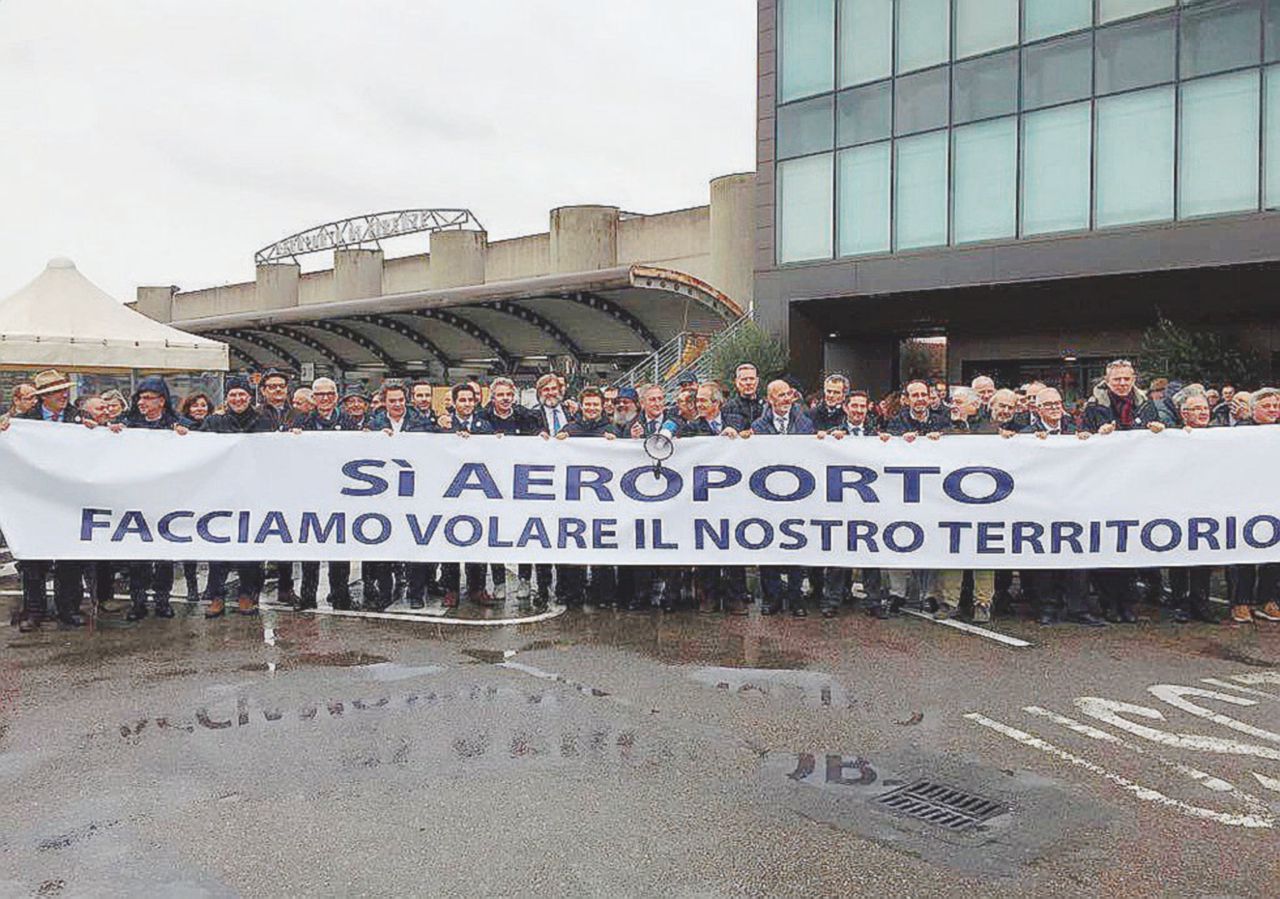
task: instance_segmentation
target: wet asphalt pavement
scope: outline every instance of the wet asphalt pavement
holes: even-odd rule
[[[842,895],[1280,895],[1280,627],[1179,626],[1154,620],[1096,631],[999,619],[993,628],[1034,644],[1020,649],[912,617],[880,622],[849,611],[834,620],[576,610],[530,626],[485,628],[275,612],[210,622],[181,605],[176,619],[127,625],[116,612],[86,631],[0,632],[0,895]],[[910,817],[878,800],[923,780],[986,799],[985,819],[958,830]]]

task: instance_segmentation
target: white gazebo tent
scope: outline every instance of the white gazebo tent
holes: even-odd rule
[[[37,278],[0,302],[0,370],[56,368],[67,371],[172,371],[225,372],[229,369],[228,348],[221,342],[190,334],[155,321],[116,300],[83,276],[68,258],[54,258]]]

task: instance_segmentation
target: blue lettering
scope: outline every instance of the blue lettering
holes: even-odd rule
[[[1156,552],[1166,552],[1177,546],[1181,542],[1182,528],[1175,522],[1168,519],[1156,519],[1143,526],[1140,535],[1141,544],[1147,549]],[[1169,532],[1170,538],[1167,543],[1157,545],[1152,535],[1157,527],[1165,527]]]
[[[299,543],[308,543],[313,537],[317,543],[327,543],[332,535],[336,543],[341,544],[346,543],[346,518],[345,513],[339,512],[330,514],[322,529],[318,514],[313,512],[304,512],[302,518]]]
[[[275,537],[285,544],[291,544],[293,539],[284,515],[278,511],[272,511],[267,513],[253,542],[259,544],[264,542],[271,537]]]
[[[486,465],[482,463],[464,463],[458,471],[444,494],[444,498],[451,499],[458,498],[465,490],[477,490],[483,493],[487,499],[502,499],[502,494],[492,477]],[[520,467],[517,465],[517,474]]]
[[[877,542],[875,538],[879,528],[874,522],[866,521],[849,521],[847,527],[847,547],[849,552],[854,553],[858,552],[860,544],[865,543],[867,547],[867,551],[871,553],[879,553]]]
[[[417,514],[407,514],[407,518],[414,541],[417,545],[422,546],[429,544],[442,519],[441,514],[434,514],[428,519],[425,531],[422,529]]]
[[[126,537],[131,535],[139,537],[142,542],[153,542],[153,536],[141,512],[134,510],[125,512],[111,538],[111,542],[120,542]]]
[[[784,550],[796,550],[804,548],[807,544],[807,536],[798,529],[804,525],[803,519],[786,519],[779,523],[779,529],[784,536],[790,539],[790,542],[784,541],[779,544],[778,548]]]
[[[957,554],[961,551],[960,546],[962,533],[974,526],[971,522],[959,521],[946,521],[939,522],[939,526],[948,531],[949,539],[949,547],[948,552],[951,554]]]
[[[843,502],[846,489],[854,489],[863,503],[879,503],[878,497],[869,485],[878,479],[878,473],[868,467],[852,465],[848,466],[828,466],[826,494],[828,502]],[[852,481],[848,480],[848,475],[856,475],[857,479]]]
[[[592,544],[594,549],[618,549],[616,538],[617,519],[593,519],[592,526]]]
[[[83,508],[81,525],[80,540],[86,542],[92,542],[94,529],[106,529],[110,527],[109,521],[99,521],[100,516],[111,516],[111,509]]]
[[[387,516],[380,513],[364,513],[355,518],[352,524],[352,534],[359,543],[366,545],[371,545],[383,543],[389,538],[392,528],[391,523]],[[378,530],[375,536],[370,536],[366,532],[366,526],[370,521],[378,524]]]
[[[1004,550],[1003,544],[1005,523],[1001,521],[984,521],[977,524],[977,553],[982,554],[1003,554]]]
[[[751,518],[740,522],[735,529],[735,538],[738,544],[745,548],[755,550],[769,545],[773,541],[774,530],[771,524],[767,520],[759,518]],[[760,540],[754,541],[748,539],[747,530],[751,527],[759,528],[762,536]]]
[[[567,468],[566,479],[566,501],[579,501],[583,488],[594,492],[598,500],[604,502],[613,502],[613,495],[606,485],[612,480],[613,472],[608,468],[601,466],[584,466],[572,465]],[[583,477],[586,475],[593,475],[588,479]]]
[[[360,488],[344,487],[341,491],[342,495],[363,497],[379,495],[388,489],[388,483],[384,478],[363,470],[365,468],[383,468],[386,464],[384,460],[370,459],[359,459],[345,463],[342,468],[342,473],[347,477],[353,480],[368,485]]]
[[[656,470],[647,466],[632,469],[625,473],[620,482],[620,487],[624,495],[631,499],[641,502],[659,502],[667,500],[678,494],[683,486],[683,477],[676,472],[665,468]],[[664,481],[664,487],[661,493],[656,495],[647,495],[639,491],[637,482],[641,476],[646,474]]]
[[[1189,520],[1188,535],[1188,549],[1195,552],[1199,547],[1200,541],[1204,541],[1210,550],[1216,551],[1220,549],[1220,545],[1217,535],[1219,524],[1218,519],[1201,517],[1194,517]]]
[[[941,474],[941,469],[937,467],[903,466],[901,467],[888,467],[884,469],[885,474],[898,474],[903,476],[903,503],[919,503],[921,499],[921,476],[927,474]],[[887,527],[886,529],[886,544],[887,540]]]
[[[481,539],[483,530],[480,522],[477,518],[465,515],[452,517],[445,523],[445,538],[451,545],[465,547],[473,545]],[[467,525],[471,530],[470,535],[465,539],[458,537],[458,527],[463,524]]]
[[[1015,556],[1024,553],[1024,547],[1029,547],[1034,554],[1043,554],[1045,550],[1043,544],[1044,526],[1036,522],[1017,521],[1012,524],[1012,547],[1011,551]]]
[[[715,465],[695,466],[693,473],[693,501],[698,502],[706,502],[709,498],[709,492],[713,489],[728,488],[740,483],[742,476],[738,469],[730,466]],[[718,479],[711,478],[714,473],[723,476]]]
[[[1255,549],[1265,549],[1273,546],[1280,542],[1280,519],[1270,515],[1260,515],[1249,519],[1244,525],[1243,536],[1246,544]],[[1255,532],[1258,524],[1267,524],[1271,529],[1271,534],[1268,540],[1262,540],[1257,537]]]
[[[516,543],[517,548],[523,548],[533,541],[545,549],[551,549],[552,545],[541,519],[531,518],[526,521],[525,527]]]
[[[557,545],[559,549],[566,549],[571,540],[578,549],[586,549],[586,541],[584,535],[586,531],[586,521],[576,518],[561,518],[558,522],[558,532]]]
[[[549,487],[553,485],[551,478],[534,477],[534,475],[553,472],[555,467],[551,465],[536,465],[516,464],[514,468],[514,482],[513,497],[518,500],[555,500],[554,493],[533,493],[530,488],[537,487]]]
[[[197,520],[196,531],[201,540],[210,543],[220,544],[231,543],[231,538],[214,535],[209,529],[210,522],[218,518],[232,518],[232,511],[220,510],[207,513]]]
[[[902,553],[914,552],[922,546],[925,537],[923,529],[918,523],[907,521],[892,522],[884,529],[883,538],[886,547],[892,551]],[[896,536],[899,531],[905,529],[911,536],[911,542],[905,544],[900,544]]]
[[[1051,523],[1050,553],[1056,555],[1061,554],[1064,545],[1069,544],[1073,553],[1078,555],[1084,553],[1080,538],[1084,531],[1084,526],[1078,522],[1062,521],[1056,521]],[[1094,548],[1091,552],[1097,552]]]
[[[815,478],[811,472],[799,466],[785,465],[771,465],[757,470],[752,475],[749,483],[752,493],[766,500],[776,502],[789,502],[801,500],[812,494],[815,488]],[[791,493],[781,494],[773,492],[768,485],[768,480],[771,475],[784,471],[796,479],[796,487]]]
[[[999,502],[1007,498],[1014,491],[1014,480],[1010,474],[998,468],[977,466],[958,469],[948,474],[943,483],[943,489],[947,496],[957,502],[969,504],[989,504]],[[984,475],[991,478],[993,485],[991,492],[985,496],[974,496],[964,491],[964,479],[971,475]]]
[[[176,511],[165,514],[158,522],[157,530],[161,538],[166,541],[176,543],[193,543],[193,537],[175,535],[171,529],[173,522],[181,518],[194,518],[194,512],[188,511]]]
[[[700,550],[705,548],[707,538],[713,543],[717,549],[724,550],[729,547],[729,528],[728,519],[721,518],[715,528],[712,523],[704,519],[695,519],[694,523],[695,533],[695,547]],[[695,480],[697,476],[695,472]]]

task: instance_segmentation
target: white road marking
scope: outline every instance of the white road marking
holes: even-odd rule
[[[1148,687],[1148,692],[1170,705],[1196,716],[1236,731],[1273,742],[1280,742],[1280,734],[1250,725],[1186,700],[1188,696],[1219,701],[1238,706],[1247,707],[1257,706],[1257,701],[1215,691],[1170,684],[1158,684]]]
[[[939,620],[927,613],[909,609],[901,609],[903,613],[955,629],[987,638],[1003,644],[1019,648],[1029,647],[1034,645],[1026,641],[974,625],[952,619]]]
[[[1252,772],[1254,778],[1264,787],[1275,792],[1280,792],[1280,780],[1256,772]]]
[[[404,613],[352,611],[319,608],[315,609],[305,610],[304,614],[323,615],[363,619],[391,620],[415,622],[430,624],[476,627],[497,627],[526,625],[553,619],[567,612],[566,607],[560,606],[535,615],[514,618],[492,619],[479,619],[457,618],[435,615]],[[265,611],[280,612],[297,612],[291,606],[275,604],[264,604],[260,607]]]
[[[1195,768],[1158,756],[1153,756],[1142,747],[1107,732],[1039,707],[1033,706],[1024,708],[1025,712],[1045,718],[1080,734],[1111,744],[1120,746],[1137,754],[1153,758],[1162,766],[1183,774],[1208,789],[1217,792],[1228,793],[1248,807],[1252,813],[1266,816],[1270,811],[1261,800],[1239,789],[1229,782]]]
[[[1227,688],[1249,695],[1272,699],[1280,699],[1280,697],[1275,694],[1242,686],[1214,678],[1202,678],[1201,681],[1212,686]]]
[[[1038,737],[994,720],[975,712],[964,715],[966,719],[1003,735],[1019,743],[1084,769],[1113,783],[1143,800],[1174,809],[1187,816],[1231,826],[1269,829],[1275,827],[1275,818],[1269,814],[1234,814],[1207,809],[1175,799],[1151,788],[1145,787],[1088,760],[1058,747]]]
[[[1150,720],[1165,721],[1165,716],[1157,709],[1096,697],[1080,697],[1075,700],[1076,707],[1086,714],[1118,729],[1169,747],[1233,755],[1244,755],[1280,761],[1280,749],[1243,743],[1234,740],[1197,734],[1176,734],[1128,720],[1122,715],[1127,714]]]

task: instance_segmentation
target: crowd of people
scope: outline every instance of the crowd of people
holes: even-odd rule
[[[1229,385],[1184,384],[1157,378],[1141,389],[1132,362],[1116,359],[1088,397],[1069,410],[1060,391],[1039,381],[1008,389],[981,375],[968,386],[950,387],[942,379],[914,380],[877,402],[841,374],[829,374],[817,393],[806,397],[792,378],[763,383],[751,362],[737,366],[731,386],[682,374],[673,402],[659,385],[586,387],[570,398],[563,377],[547,373],[536,380],[534,404],[518,404],[516,383],[496,376],[486,386],[470,380],[452,385],[442,406],[435,403],[436,386],[428,381],[385,381],[376,393],[323,378],[296,387],[282,371],[226,378],[222,403],[196,391],[177,403],[162,377],[142,378],[128,400],[117,390],[71,400],[72,383],[56,370],[45,371],[15,387],[0,432],[12,417],[118,430],[132,428],[229,433],[366,431],[540,436],[545,439],[640,439],[665,431],[680,439],[791,436],[824,439],[933,440],[966,434],[1081,440],[1118,431],[1267,425],[1280,422],[1280,389],[1268,386],[1248,393]],[[945,619],[966,610],[978,624],[1011,610],[1016,592],[1045,626],[1063,621],[1094,627],[1136,622],[1136,606],[1142,599],[1167,607],[1176,622],[1214,621],[1210,599],[1211,568],[996,571],[899,570],[839,567],[763,566],[757,570],[761,614],[806,616],[812,602],[828,619],[856,601],[871,615],[886,619],[906,605]],[[745,616],[754,600],[746,567],[519,565],[512,574],[504,564],[405,562],[363,562],[361,609],[383,610],[400,601],[420,610],[432,598],[451,610],[464,601],[490,607],[507,601],[509,580],[517,603],[544,610],[553,599],[567,606],[595,605],[637,611],[691,609]],[[109,608],[117,576],[124,575],[130,599],[126,620],[173,617],[174,562],[114,562],[23,561],[20,565],[23,600],[14,617],[21,631],[33,630],[50,617],[47,584],[53,579],[53,617],[64,627],[80,626],[86,593],[98,610]],[[221,618],[228,609],[230,577],[235,574],[235,612],[254,615],[269,571],[275,573],[277,601],[300,610],[317,608],[321,562],[289,563],[210,563],[203,591],[196,563],[181,563],[188,599],[203,598],[206,618]],[[1231,623],[1280,622],[1280,564],[1228,566],[1224,571]],[[327,562],[328,604],[339,611],[353,608],[351,561]]]

